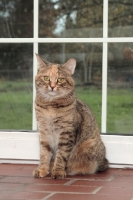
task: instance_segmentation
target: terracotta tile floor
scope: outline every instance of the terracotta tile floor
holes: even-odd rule
[[[32,177],[32,172],[36,167],[36,165],[8,164],[0,164],[0,199],[5,200],[9,200],[7,199],[14,200],[16,199],[21,200],[53,200],[133,200],[133,170],[127,169],[110,169],[106,172],[100,173],[94,175],[78,176],[67,176],[67,178],[62,180],[51,180],[50,176],[43,178],[38,179]]]

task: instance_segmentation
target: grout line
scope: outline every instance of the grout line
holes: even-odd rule
[[[108,179],[104,180],[102,178],[104,177],[96,177],[96,180],[95,178],[91,178],[91,176],[90,176],[86,178],[83,177],[81,178],[76,177],[78,178],[73,177],[75,178],[74,179],[75,181],[79,180],[83,180],[84,182],[84,180],[91,181],[108,181]],[[71,179],[69,177],[65,179]],[[112,177],[112,176],[111,175],[111,177]]]
[[[71,180],[65,183],[64,185],[68,185],[68,186],[72,184],[72,183],[76,181],[76,179],[71,179]]]
[[[99,187],[92,192],[92,194],[95,194],[102,189],[102,185],[101,187]]]
[[[9,176],[4,175],[0,175],[0,181],[5,178]]]
[[[47,199],[57,193],[52,193],[41,199],[42,200],[47,200]]]
[[[12,190],[10,191],[15,191],[16,192],[21,191],[21,188],[23,191],[23,187],[24,189],[26,185],[27,187],[28,183],[20,183],[20,185],[19,186]],[[15,184],[19,184],[17,183],[12,183]],[[8,190],[7,189],[7,191],[8,191]]]
[[[110,177],[107,181],[110,181],[114,179],[116,177],[114,175]]]
[[[96,190],[98,189],[94,190],[93,192],[75,192],[71,191],[73,192],[63,191],[47,191],[33,190],[35,191],[29,190],[23,190],[20,192],[34,192],[32,193],[36,192],[43,193],[49,193],[47,194],[52,193],[51,195],[54,194],[82,194],[80,195],[87,194],[95,194],[95,191],[97,192],[99,191],[102,187],[98,188],[99,190],[97,191]],[[44,199],[43,198],[43,200],[44,200]]]

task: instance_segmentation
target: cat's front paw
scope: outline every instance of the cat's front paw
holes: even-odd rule
[[[62,170],[53,170],[51,174],[52,179],[64,179],[66,176],[66,172]]]
[[[49,173],[47,169],[42,168],[38,168],[33,171],[33,176],[36,178],[40,178],[44,177]]]

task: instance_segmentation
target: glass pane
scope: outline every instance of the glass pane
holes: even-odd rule
[[[119,1],[109,0],[109,37],[132,37],[133,35],[133,1],[131,0],[121,0]]]
[[[102,37],[103,15],[103,0],[71,0],[64,1],[52,0],[40,0],[39,3],[39,37],[48,37],[55,38],[57,37],[62,38],[60,37],[67,38],[79,38],[98,37]]]
[[[17,130],[27,129],[31,130],[32,128],[32,98],[33,72],[33,45],[31,44],[0,44],[0,129],[19,129]]]
[[[29,38],[33,37],[33,0],[29,0],[25,1],[21,0],[0,0],[0,38]]]
[[[108,63],[108,92],[107,117],[107,132],[110,133],[116,133],[133,134],[133,43],[115,43],[111,44],[110,42],[109,46]]]
[[[101,85],[102,73],[102,44],[98,43],[89,43],[71,44],[67,43],[67,44],[63,43],[65,44],[39,44],[39,54],[45,59],[50,62],[59,63],[65,63],[68,59],[73,58],[75,58],[77,62],[76,70],[74,76],[76,87],[76,93],[78,98],[79,98],[88,104],[93,111],[97,120],[100,128],[101,126],[101,92],[102,92],[101,88],[102,84]]]

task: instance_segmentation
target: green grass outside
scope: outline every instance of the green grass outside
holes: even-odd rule
[[[0,84],[0,129],[5,129],[26,130],[32,130],[32,83],[22,80],[16,82],[14,81],[1,81]],[[132,120],[133,110],[133,91],[130,89],[108,89],[108,96],[107,119],[107,133],[120,133],[133,134],[133,124]],[[94,87],[87,86],[85,87],[76,87],[76,91],[77,97],[84,101],[92,110],[95,116],[98,123],[99,127],[101,127],[101,113],[102,91]]]
[[[32,128],[32,83],[24,81],[23,82],[21,81],[13,82],[15,81],[4,81],[0,83],[0,129],[7,129],[24,130],[22,129],[31,130]]]
[[[129,134],[133,134],[133,90],[131,89],[109,89],[108,92],[108,100],[107,119],[107,132],[114,133],[120,133]]]

